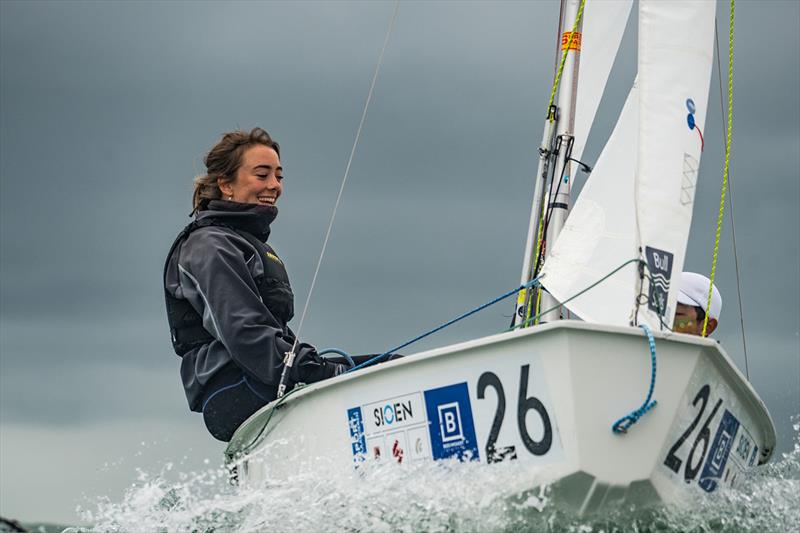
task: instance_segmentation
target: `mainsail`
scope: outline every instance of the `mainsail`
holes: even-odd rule
[[[639,13],[638,82],[631,91],[615,128],[570,215],[543,268],[543,285],[558,301],[563,301],[595,283],[628,260],[639,257],[647,262],[650,282],[639,284],[635,264],[627,266],[591,290],[567,304],[569,309],[586,321],[625,325],[634,320],[659,327],[661,323],[671,327],[677,293],[673,281],[682,269],[690,224],[706,114],[713,48],[714,4],[710,2],[641,0]],[[646,299],[635,317],[637,297],[641,292]]]
[[[715,3],[698,1],[664,2],[648,0],[640,2],[638,68],[640,84],[639,149],[635,195],[641,253],[646,261],[651,278],[647,302],[638,318],[657,328],[662,320],[668,328],[672,325],[677,294],[676,282],[682,270],[692,215],[694,195],[702,149],[713,56]]]

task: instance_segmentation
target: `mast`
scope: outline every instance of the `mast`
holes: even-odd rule
[[[569,211],[572,170],[572,164],[569,158],[573,140],[580,50],[582,29],[582,20],[576,27],[575,35],[570,37],[582,0],[562,0],[560,22],[560,57],[569,46],[558,89],[557,104],[549,109],[540,150],[540,159],[528,232],[521,279],[521,285],[527,284],[541,267],[539,257],[546,259],[563,226]],[[555,299],[540,289],[530,289],[519,293],[513,325],[519,325],[536,312],[538,292],[542,291],[539,309],[546,310],[559,305]],[[543,322],[561,319],[560,308],[540,318]],[[544,249],[541,255],[539,239],[542,224],[546,224],[546,231],[543,237]],[[544,190],[550,176],[550,188],[545,196]]]
[[[555,106],[551,106],[544,123],[543,136],[539,149],[540,158],[536,175],[535,187],[527,236],[520,285],[525,285],[533,279],[536,274],[538,254],[538,241],[544,191],[549,177],[554,157],[552,152],[557,121],[557,111]],[[519,291],[512,326],[517,326],[523,323],[529,316],[528,311],[531,307],[532,301],[535,305],[538,289],[534,288]]]
[[[560,118],[557,129],[557,146],[559,146],[548,202],[548,212],[545,241],[548,245],[545,249],[545,260],[550,254],[569,212],[571,184],[573,175],[573,165],[569,158],[574,137],[575,107],[577,93],[580,49],[581,44],[582,20],[578,24],[568,50],[558,91],[558,106]],[[566,49],[580,6],[580,0],[562,0],[562,8],[564,13],[562,25],[562,53]],[[546,310],[557,306],[559,302],[548,293],[543,291],[540,310]],[[561,307],[541,317],[543,322],[561,319]]]

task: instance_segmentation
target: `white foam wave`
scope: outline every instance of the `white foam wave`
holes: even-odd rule
[[[198,473],[171,473],[171,465],[154,475],[143,473],[119,503],[103,499],[96,501],[93,509],[81,511],[83,519],[95,525],[85,531],[101,533],[134,532],[239,532],[316,530],[335,531],[547,531],[558,532],[671,531],[720,532],[759,531],[790,531],[800,523],[800,423],[796,423],[794,449],[768,465],[746,472],[736,489],[721,490],[696,500],[690,507],[636,509],[624,506],[595,516],[580,518],[559,510],[549,498],[547,489],[530,491],[530,479],[520,480],[514,461],[490,466],[473,463],[443,462],[420,462],[413,464],[369,464],[357,470],[343,471],[317,459],[298,463],[297,473],[280,482],[274,481],[252,489],[230,485],[228,471],[223,465]]]

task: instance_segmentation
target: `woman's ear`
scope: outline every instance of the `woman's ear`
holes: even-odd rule
[[[218,186],[221,192],[223,197],[226,198],[233,196],[233,192],[232,183],[229,181],[218,180]]]

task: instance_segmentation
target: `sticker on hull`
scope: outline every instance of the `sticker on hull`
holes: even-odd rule
[[[747,428],[728,407],[720,391],[714,392],[707,382],[699,388],[689,404],[686,414],[679,421],[673,432],[680,435],[669,446],[662,464],[679,479],[687,483],[695,482],[700,488],[709,493],[718,489],[721,485],[734,486],[739,474],[746,469],[755,465],[758,451],[755,439]],[[684,398],[688,401],[691,395]]]
[[[364,430],[362,413],[360,408],[356,407],[348,410],[349,431],[351,442],[352,452],[355,457],[363,456],[366,452],[366,444],[364,434]]]
[[[456,458],[470,460],[479,460],[475,431],[467,384],[465,382],[406,395],[347,409],[352,454],[357,461],[368,457],[379,460],[390,459],[399,463],[410,460]]]
[[[707,492],[712,492],[718,487],[718,481],[722,478],[737,433],[740,425],[739,421],[726,409],[719,425],[707,459],[698,484],[702,488]]]
[[[351,408],[347,410],[350,429],[350,437],[353,456],[358,461],[369,457],[379,460],[390,459],[400,463],[406,461],[430,457],[430,445],[427,434],[427,421],[422,394],[417,392]]]
[[[429,426],[433,459],[443,459],[453,457],[466,460],[479,460],[479,456],[472,412],[466,382],[452,385],[424,392],[428,418],[431,422]]]
[[[425,459],[443,460],[453,458],[464,461],[482,461],[488,463],[517,460],[533,460],[542,465],[563,459],[563,450],[551,409],[544,373],[535,360],[525,357],[518,365],[513,363],[475,373],[475,381],[466,380],[413,392],[352,407],[347,410],[351,450],[356,462],[368,458],[401,463]]]

